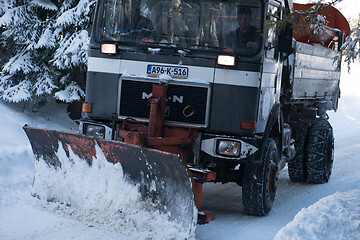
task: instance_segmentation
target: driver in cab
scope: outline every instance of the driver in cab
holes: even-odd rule
[[[239,25],[239,27],[235,30],[231,31],[227,36],[227,47],[233,50],[236,49],[254,49],[257,45],[256,39],[258,39],[259,35],[256,28],[250,24],[252,20],[252,13],[251,8],[242,6],[238,8],[237,13],[237,21]]]

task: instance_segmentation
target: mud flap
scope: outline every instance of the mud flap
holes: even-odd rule
[[[119,175],[124,177],[125,181],[135,186],[140,194],[142,201],[146,201],[151,202],[151,206],[163,213],[168,215],[169,220],[178,222],[185,227],[192,225],[196,220],[196,210],[189,176],[180,159],[177,155],[124,143],[90,137],[80,134],[63,132],[51,130],[35,128],[24,126],[24,129],[30,141],[36,161],[46,163],[45,168],[51,171],[65,170],[64,173],[68,172],[77,164],[74,160],[74,156],[84,162],[91,168],[103,155],[107,161],[115,166],[121,165]],[[46,181],[50,177],[37,179],[35,175],[34,186],[39,181]],[[100,174],[96,178],[108,177]],[[55,201],[63,202],[64,200],[55,198]],[[55,196],[45,196],[49,199]],[[37,171],[35,163],[35,172]]]

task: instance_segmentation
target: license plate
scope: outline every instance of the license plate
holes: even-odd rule
[[[161,75],[167,75],[172,77],[173,78],[187,79],[188,77],[188,68],[186,67],[169,66],[153,65],[148,65],[147,68],[147,74],[148,76],[157,77]]]

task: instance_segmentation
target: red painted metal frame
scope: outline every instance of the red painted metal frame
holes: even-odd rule
[[[149,122],[141,122],[141,126],[139,126],[139,121],[131,120],[120,122],[120,129],[118,133],[125,143],[129,143],[145,147],[148,147],[171,153],[179,154],[182,157],[184,166],[186,167],[190,176],[192,176],[194,199],[199,212],[198,217],[199,223],[206,223],[215,218],[214,215],[211,211],[202,210],[202,187],[204,182],[213,182],[216,178],[216,173],[206,170],[201,170],[193,166],[189,167],[193,160],[194,156],[191,148],[194,140],[198,134],[198,129],[194,127],[175,125],[169,125],[165,124],[165,116],[167,85],[153,85],[152,96],[149,101],[150,103],[150,111]],[[128,123],[137,123],[136,127]]]
[[[191,166],[188,165],[189,169],[191,172],[195,183],[196,191],[196,197],[195,199],[196,205],[198,209],[198,222],[202,224],[203,224],[207,223],[215,218],[214,213],[210,211],[204,210],[202,209],[203,195],[202,197],[203,189],[203,183],[206,182],[212,182],[216,180],[216,173],[208,170],[201,169]]]
[[[152,96],[150,99],[150,106],[149,127],[149,137],[162,137],[164,132],[163,133],[163,129],[165,118],[166,99],[167,91],[167,86],[165,85],[155,85],[154,83],[152,91]]]

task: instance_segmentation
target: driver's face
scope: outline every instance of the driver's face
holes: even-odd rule
[[[248,14],[239,14],[237,18],[239,25],[242,28],[246,28],[250,26],[250,23],[252,19],[250,15]]]

